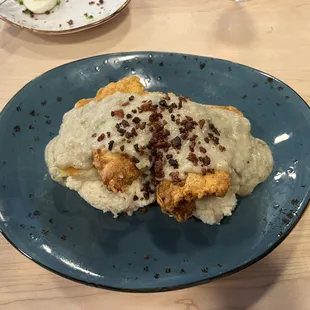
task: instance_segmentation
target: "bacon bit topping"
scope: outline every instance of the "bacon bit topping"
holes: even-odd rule
[[[140,124],[140,130],[144,130],[146,126],[146,122],[144,122]]]
[[[190,98],[186,97],[185,97],[181,95],[178,96],[178,97],[181,101],[186,102],[188,102],[186,101]]]
[[[134,144],[134,148],[136,152],[140,152],[139,145],[138,144]]]
[[[156,178],[160,178],[160,179],[165,177],[165,174],[163,169],[164,165],[163,161],[159,159],[156,159],[155,163],[154,164],[154,168],[155,176]]]
[[[135,157],[132,157],[132,161],[135,163],[139,163],[141,161]]]
[[[96,137],[97,135],[97,133],[94,133],[90,136],[92,137]]]
[[[173,148],[177,149],[181,149],[181,141],[180,137],[177,136],[170,141]]]
[[[166,158],[169,159],[173,158],[173,155],[171,154],[166,154]]]
[[[105,135],[103,132],[97,139],[98,143],[99,142],[105,139]]]
[[[124,136],[124,135],[126,132],[126,130],[122,128],[118,128],[117,130],[120,134],[120,136]]]
[[[121,109],[119,110],[111,111],[111,115],[112,117],[116,116],[120,118],[124,118],[124,113],[123,109]]]
[[[182,107],[182,101],[179,97],[178,108],[179,109],[183,108]]]
[[[178,171],[174,171],[176,172],[172,172],[168,175],[171,177],[172,181],[173,184],[176,185],[184,186],[185,182],[185,181],[180,179],[179,175],[180,175]]]
[[[131,119],[132,117],[132,115],[131,114],[127,114],[126,117],[127,119]]]
[[[188,133],[183,133],[179,136],[183,139],[181,140],[185,140],[188,139],[188,135],[189,137]]]
[[[199,151],[202,153],[206,153],[208,151],[203,147],[199,147]]]
[[[136,195],[133,196],[133,201],[136,201],[140,198]]]
[[[209,129],[215,134],[219,136],[220,134],[220,133],[216,127],[215,128],[214,124],[210,123],[209,125]]]
[[[226,148],[224,146],[220,145],[219,148],[220,151],[222,152],[226,151]]]
[[[205,122],[205,121],[206,120],[202,119],[198,121],[198,123],[201,130],[204,126]]]
[[[171,144],[167,141],[161,141],[155,144],[156,149],[157,148],[162,149],[169,148]]]
[[[137,111],[138,110],[134,109],[130,111],[133,113],[137,113]]]
[[[121,151],[123,152],[125,148],[124,145],[121,145],[120,148]]]
[[[135,97],[133,96],[134,95],[130,96],[128,100],[131,101],[133,101]]]
[[[198,136],[197,135],[193,135],[189,140],[191,141],[195,141],[196,140]]]
[[[197,156],[193,153],[191,151],[188,155],[187,159],[193,163],[195,167],[196,166],[198,165],[198,160]]]
[[[205,157],[199,157],[199,161],[201,161],[204,166],[208,166],[211,162],[210,158],[206,155]]]
[[[217,145],[219,144],[219,138],[214,136],[212,133],[208,133],[209,138]]]
[[[132,120],[133,122],[137,124],[140,123],[141,119],[138,117],[134,117]]]
[[[156,111],[157,107],[156,105],[153,105],[151,100],[147,100],[149,101],[141,101],[144,102],[138,109],[139,111],[139,113],[146,112],[152,112]]]
[[[126,102],[120,105],[124,107],[125,106],[131,105],[130,104],[130,102]]]
[[[152,113],[149,117],[149,121],[152,122],[156,122],[163,118],[163,115],[162,114],[155,111],[155,112]]]
[[[120,124],[124,127],[129,127],[130,125],[128,121],[123,119]]]
[[[194,150],[196,143],[195,141],[192,141],[189,147],[190,151],[193,152],[194,152]]]
[[[108,143],[108,148],[110,152],[113,148],[114,142],[113,140],[112,140]]]
[[[172,159],[168,159],[170,160],[168,161],[171,166],[175,169],[178,169],[179,167],[178,161],[174,159],[170,158]]]
[[[159,103],[160,106],[163,107],[168,107],[167,102],[164,100],[160,100]]]
[[[107,132],[107,137],[110,138],[111,134],[110,132]]]

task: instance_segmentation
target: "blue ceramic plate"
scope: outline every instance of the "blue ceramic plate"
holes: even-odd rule
[[[39,264],[65,277],[96,286],[127,291],[158,291],[180,288],[206,282],[235,272],[257,261],[276,247],[288,234],[304,212],[310,195],[309,137],[310,127],[310,108],[291,88],[269,75],[245,66],[217,59],[187,55],[151,52],[113,54],[89,58],[58,67],[33,80],[13,97],[0,115],[0,227],[4,235],[16,248]],[[208,226],[192,218],[185,223],[179,224],[174,219],[162,214],[158,206],[150,207],[145,215],[137,211],[132,217],[121,216],[116,220],[109,214],[105,214],[91,207],[76,193],[53,182],[48,175],[44,159],[44,149],[49,140],[57,134],[64,113],[72,108],[75,102],[82,98],[93,97],[98,89],[110,82],[132,74],[140,76],[148,90],[169,91],[191,97],[195,101],[219,105],[233,105],[242,111],[252,124],[252,134],[266,141],[271,147],[275,161],[274,170],[266,182],[257,187],[251,196],[239,199],[238,206],[232,217],[224,220],[220,226]]]

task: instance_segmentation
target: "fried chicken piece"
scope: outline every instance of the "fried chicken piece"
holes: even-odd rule
[[[117,192],[123,192],[125,189],[125,187],[130,185],[140,176],[140,172],[135,165],[133,161],[127,156],[122,154],[117,153],[113,153],[110,151],[97,149],[93,151],[93,163],[100,175],[104,184],[105,184],[110,191]]]
[[[135,76],[130,76],[122,79],[116,82],[109,83],[108,85],[104,87],[99,89],[97,93],[95,98],[82,99],[78,101],[75,105],[75,108],[79,108],[85,105],[94,100],[99,101],[107,97],[108,96],[113,94],[118,91],[124,93],[135,93],[141,95],[145,94],[144,87],[142,83],[140,83],[140,81],[139,77]]]
[[[184,221],[193,214],[192,213],[195,209],[194,199],[200,199],[207,195],[222,197],[227,193],[230,185],[230,175],[227,171],[217,170],[214,173],[210,173],[203,175],[193,173],[189,173],[183,186],[174,184],[170,181],[166,180],[161,181],[157,187],[157,201],[161,207],[162,212],[175,216],[178,221]]]

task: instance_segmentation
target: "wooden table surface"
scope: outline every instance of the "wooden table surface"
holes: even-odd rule
[[[279,78],[295,89],[306,101],[310,102],[310,2],[306,0],[250,0],[239,3],[231,0],[133,0],[130,6],[111,22],[91,30],[67,36],[53,37],[34,35],[0,22],[0,110],[25,83],[38,75],[54,67],[76,59],[104,53],[126,51],[153,50],[190,53],[228,59],[261,69]],[[278,309],[285,310],[310,310],[310,212],[308,211],[288,238],[272,253],[258,263],[237,274],[210,284],[172,292],[149,294],[135,294],[114,292],[92,288],[75,283],[55,275],[38,266],[17,252],[4,238],[0,237],[0,310],[35,309],[96,309],[199,310],[239,310],[243,309],[260,310]]]

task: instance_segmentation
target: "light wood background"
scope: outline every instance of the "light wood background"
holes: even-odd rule
[[[306,101],[310,102],[310,2],[306,0],[250,0],[239,3],[231,0],[132,0],[132,4],[110,23],[82,33],[59,37],[46,37],[32,34],[19,30],[0,22],[0,109],[27,82],[38,75],[54,67],[79,58],[110,52],[145,50],[155,50],[192,53],[223,58],[253,66],[276,76],[293,87]],[[216,282],[194,288],[171,292],[151,294],[135,294],[121,293],[91,288],[61,278],[41,268],[20,254],[0,236],[0,310],[35,309],[82,309],[177,310],[267,310],[271,309],[292,310],[310,310],[310,212],[307,212],[289,237],[271,254],[255,265],[237,274]]]

